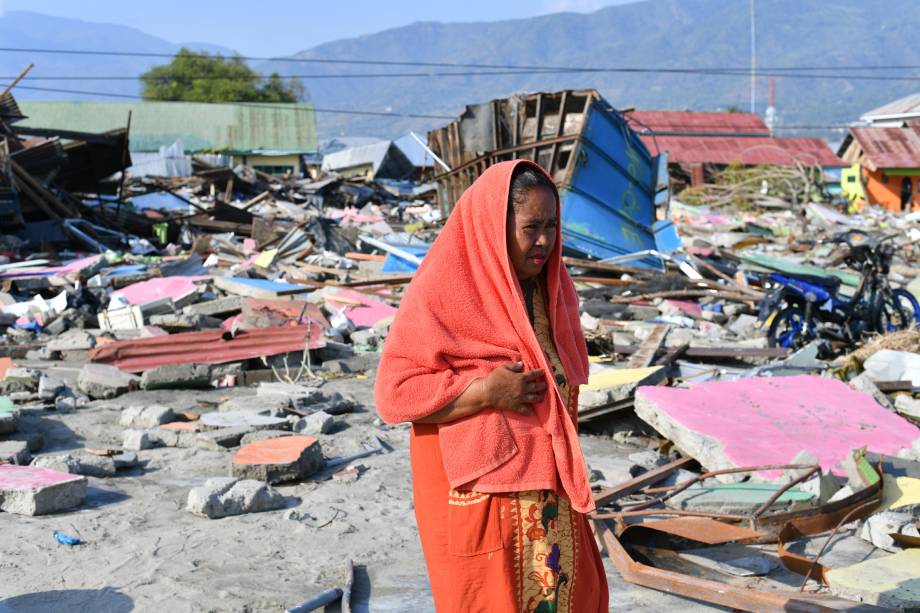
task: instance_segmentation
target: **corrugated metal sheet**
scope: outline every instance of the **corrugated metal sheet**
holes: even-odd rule
[[[166,336],[116,342],[96,347],[89,352],[89,361],[110,364],[124,371],[131,372],[140,372],[160,366],[191,363],[216,364],[239,361],[303,350],[309,334],[309,348],[316,349],[325,346],[323,325],[279,327],[239,331],[234,337],[222,330],[211,330],[174,334]]]
[[[872,110],[862,115],[860,119],[871,122],[887,119],[898,118],[920,117],[920,93],[915,93]]]
[[[822,166],[847,166],[845,162],[836,156],[821,138],[788,138],[713,136],[654,136],[646,134],[639,136],[651,151],[667,152],[671,163],[705,163],[726,165],[735,163],[745,165],[790,165],[796,162],[808,165],[818,164]]]
[[[632,111],[624,115],[633,130],[642,135],[645,131],[662,132],[678,132],[683,134],[704,133],[740,133],[769,135],[769,129],[762,119],[754,113],[696,112],[682,111]]]
[[[920,168],[920,127],[851,127],[850,132],[862,150],[860,161],[863,165],[873,171],[886,168]]]
[[[130,150],[152,152],[181,139],[187,151],[221,150],[244,153],[260,150],[283,151],[289,153],[311,153],[318,150],[313,106],[308,104],[218,104],[175,102],[116,102],[70,101],[40,102],[20,101],[21,112],[28,117],[18,125],[92,132],[100,132],[126,127],[128,112],[132,112],[130,142]]]

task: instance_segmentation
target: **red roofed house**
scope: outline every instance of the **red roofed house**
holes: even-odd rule
[[[852,175],[854,181],[861,180],[862,193],[870,204],[880,205],[892,212],[920,210],[920,125],[911,124],[904,127],[851,127],[839,150],[840,156],[847,162],[858,166],[856,171],[844,177],[845,182]],[[844,190],[859,194],[858,185],[850,191],[844,182]]]
[[[667,152],[672,177],[694,185],[703,183],[712,172],[729,165],[790,165],[797,164],[841,167],[847,165],[839,159],[821,138],[775,138],[770,135],[768,127],[758,115],[751,113],[669,111],[632,111],[625,114],[626,119],[652,153]]]

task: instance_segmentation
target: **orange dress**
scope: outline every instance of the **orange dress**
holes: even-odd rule
[[[568,501],[549,489],[493,494],[451,490],[443,465],[437,424],[413,424],[410,442],[415,512],[437,611],[441,613],[606,613],[608,609],[608,590],[603,564],[586,516],[572,509]],[[570,417],[576,418],[577,389],[570,390],[552,340],[542,290],[534,291],[532,319],[535,331],[554,371],[553,375],[562,397],[567,399]]]

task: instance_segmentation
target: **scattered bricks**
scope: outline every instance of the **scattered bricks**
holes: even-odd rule
[[[203,415],[199,421],[202,428],[247,428],[247,431],[266,429],[285,429],[287,422],[283,418],[244,412],[211,412]]]
[[[916,537],[920,537],[916,524],[918,520],[910,514],[886,511],[869,516],[865,521],[860,532],[860,537],[864,540],[881,549],[891,552],[899,551],[900,547],[896,544],[890,534],[903,534]]]
[[[116,470],[128,469],[137,466],[139,462],[138,456],[136,453],[127,451],[111,456]]]
[[[175,419],[175,415],[172,409],[159,405],[152,405],[148,406],[131,406],[122,411],[120,418],[120,425],[127,427],[141,429],[158,427],[162,424],[169,423]]]
[[[293,429],[296,433],[307,435],[328,434],[333,430],[335,423],[333,416],[323,411],[318,411],[307,416],[299,420],[294,424]]]
[[[38,386],[38,395],[40,400],[48,402],[54,401],[57,396],[64,392],[67,388],[64,381],[56,377],[46,374],[42,374]]]
[[[282,430],[258,430],[260,431],[251,432],[245,435],[240,441],[240,445],[246,445],[258,441],[287,436],[292,436],[293,432]]]
[[[71,329],[64,333],[57,336],[48,342],[46,346],[49,350],[55,352],[78,351],[86,351],[93,348],[96,343],[95,337],[86,331],[78,329]]]
[[[93,399],[110,399],[139,387],[140,377],[123,372],[112,366],[105,364],[87,363],[81,370],[78,377],[78,388]]]
[[[0,465],[0,511],[33,516],[58,512],[80,506],[85,498],[87,479],[83,477],[39,467],[25,466]]]
[[[273,488],[263,482],[252,480],[242,480],[224,477],[207,479],[204,485],[190,490],[185,508],[192,513],[214,519],[248,513],[282,509],[285,505],[284,497]]]
[[[100,456],[89,454],[74,455],[70,454],[62,454],[38,457],[33,460],[32,466],[36,466],[73,474],[102,478],[114,477],[116,470],[115,461],[110,457]]]
[[[20,417],[20,411],[16,409],[11,400],[6,397],[0,397],[0,434],[4,434],[14,432],[18,429]]]
[[[147,432],[140,430],[130,429],[132,430],[126,430],[123,435],[123,446],[124,450],[137,451],[153,448],[155,446],[155,441],[151,439]]]
[[[33,393],[37,391],[41,375],[40,371],[28,368],[9,368],[6,373],[6,376],[0,384],[0,393],[9,395],[20,392]]]
[[[200,433],[196,435],[196,445],[202,449],[215,450],[222,450],[234,447],[239,446],[241,438],[253,430],[249,427],[233,427],[231,428],[223,428]]]
[[[6,463],[20,465],[28,465],[31,457],[28,445],[25,441],[10,440],[0,441],[0,463]]]
[[[320,445],[316,438],[305,436],[291,436],[259,441],[245,445],[234,455],[230,469],[231,477],[246,478],[275,483],[306,478],[324,466],[324,461]]]
[[[158,367],[144,372],[141,378],[141,387],[146,390],[167,389],[184,389],[209,387],[211,379],[210,366],[203,364],[183,364],[181,365],[170,365]]]

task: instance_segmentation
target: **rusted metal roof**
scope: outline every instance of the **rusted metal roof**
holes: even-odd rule
[[[826,143],[821,138],[786,138],[726,136],[662,136],[646,134],[640,136],[645,144],[653,153],[667,152],[671,162],[753,165],[792,165],[797,162],[808,165],[835,166],[847,166],[845,162],[835,155]]]
[[[645,132],[690,134],[713,133],[749,134],[769,135],[769,129],[762,119],[754,113],[696,112],[685,111],[632,111],[624,115],[629,123],[631,128],[641,135]]]
[[[131,372],[140,372],[160,366],[191,363],[218,364],[300,351],[307,345],[311,350],[325,346],[323,326],[319,325],[300,325],[302,326],[277,327],[239,331],[235,336],[223,330],[211,330],[174,334],[166,336],[115,342],[96,347],[89,352],[89,359],[94,362],[111,364],[124,371]]]
[[[887,168],[920,168],[920,127],[916,126],[909,127],[851,127],[850,131],[862,151],[860,162],[872,171]]]

